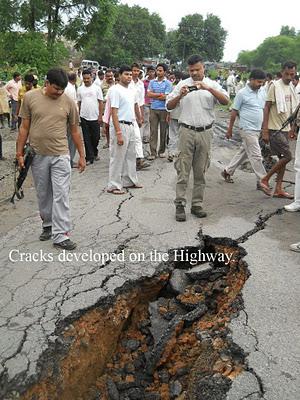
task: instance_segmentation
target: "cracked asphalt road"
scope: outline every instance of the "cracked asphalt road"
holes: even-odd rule
[[[151,251],[155,249],[160,255],[172,248],[198,244],[197,233],[201,227],[204,234],[219,237],[244,238],[242,246],[248,251],[246,259],[252,274],[243,291],[245,309],[231,324],[233,338],[248,354],[248,370],[235,380],[228,395],[227,400],[257,399],[274,400],[294,400],[299,397],[300,379],[299,320],[299,254],[290,252],[287,245],[300,239],[299,224],[300,214],[276,213],[287,201],[269,198],[255,189],[255,176],[247,172],[237,171],[234,184],[226,184],[220,176],[221,169],[236,149],[236,142],[228,143],[216,136],[211,167],[208,172],[205,208],[208,212],[208,218],[200,221],[188,213],[187,223],[177,223],[174,219],[174,204],[175,173],[173,165],[162,159],[156,160],[150,169],[139,173],[140,181],[145,187],[139,190],[130,190],[125,196],[114,196],[104,191],[108,174],[107,151],[101,150],[102,160],[87,168],[84,174],[74,173],[72,178],[71,207],[74,230],[72,238],[79,244],[75,254],[84,253],[103,255],[111,253],[124,256],[118,260],[97,260],[85,261],[79,258],[64,262],[60,252],[52,247],[51,242],[38,242],[38,236],[41,228],[34,189],[26,189],[24,200],[17,202],[15,210],[10,204],[1,204],[0,251],[0,366],[0,398],[5,397],[5,389],[20,391],[37,378],[40,370],[39,360],[41,356],[56,340],[61,332],[69,323],[90,308],[110,298],[126,283],[154,274],[160,260],[150,260]],[[21,261],[16,251],[27,254],[37,253],[40,261]],[[293,185],[294,175],[290,164],[286,179],[286,187]],[[264,229],[257,229],[255,224],[259,217],[266,218]],[[141,260],[133,259],[137,253]]]

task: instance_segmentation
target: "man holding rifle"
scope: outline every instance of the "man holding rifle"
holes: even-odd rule
[[[296,73],[296,64],[290,61],[283,64],[282,69],[282,78],[272,84],[269,88],[266,100],[266,104],[264,110],[264,117],[262,127],[262,135],[263,139],[266,143],[270,143],[272,153],[278,156],[279,160],[262,179],[260,183],[262,189],[266,195],[271,196],[271,189],[269,186],[269,179],[276,173],[277,179],[273,197],[293,199],[294,196],[283,190],[282,184],[286,166],[292,159],[292,155],[289,146],[289,138],[294,138],[295,134],[293,127],[285,123],[296,108],[298,103],[295,91],[291,82]]]
[[[67,73],[61,69],[53,69],[47,72],[46,84],[44,88],[26,93],[21,107],[20,114],[22,121],[17,142],[17,152],[16,156],[20,169],[24,168],[24,157],[23,150],[28,138],[35,154],[32,164],[32,173],[37,193],[39,208],[43,230],[40,236],[41,241],[49,240],[52,236],[54,247],[66,250],[72,250],[76,248],[76,244],[68,238],[71,228],[69,206],[69,194],[71,173],[70,158],[67,139],[67,123],[69,123],[72,137],[80,157],[78,167],[81,173],[85,168],[85,159],[83,147],[78,127],[79,118],[76,103],[63,93],[68,83]]]

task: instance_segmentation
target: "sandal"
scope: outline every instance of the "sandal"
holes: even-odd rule
[[[107,192],[115,195],[122,195],[126,193],[124,190],[118,189],[114,188],[116,189],[107,189]]]
[[[271,193],[271,188],[267,185],[261,182],[259,184],[261,189],[264,193],[265,194],[268,196],[271,196],[272,192]]]
[[[275,193],[274,192],[273,197],[278,198],[294,199],[294,195],[293,195],[289,193],[284,191],[284,192]]]
[[[231,177],[229,173],[224,169],[221,173],[221,175],[227,183],[234,183],[234,181]]]

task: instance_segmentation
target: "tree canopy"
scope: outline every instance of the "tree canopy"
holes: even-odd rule
[[[173,61],[181,61],[184,63],[191,54],[200,54],[206,61],[219,61],[222,59],[227,32],[222,28],[220,18],[212,14],[208,14],[205,20],[202,15],[195,13],[197,14],[188,15],[182,18],[177,29],[169,32],[166,37],[165,48],[167,58],[169,58]]]
[[[103,33],[107,26],[110,13],[116,4],[117,0],[1,0],[0,12],[1,28],[2,32],[12,31],[41,32],[46,34],[48,48],[54,45],[56,39],[63,36],[68,39],[72,39],[78,47],[83,40],[88,38],[91,33],[96,32]]]
[[[258,47],[257,49],[250,51],[243,51],[239,53],[237,62],[247,65],[250,68],[255,67],[262,68],[271,72],[278,72],[281,68],[281,64],[286,61],[292,60],[300,64],[300,34],[295,32],[295,28],[291,28],[287,26],[283,26],[278,36],[266,38]]]
[[[67,41],[71,41],[73,47],[83,53],[85,58],[98,60],[101,65],[115,66],[136,61],[141,61],[146,58],[157,59],[168,58],[173,63],[186,60],[191,54],[199,53],[207,61],[219,61],[222,57],[227,32],[222,28],[220,19],[212,14],[208,14],[205,18],[199,14],[188,15],[182,18],[177,29],[167,32],[161,17],[156,13],[151,13],[148,9],[136,5],[131,7],[117,2],[120,0],[0,0],[0,64],[37,66],[43,73],[49,66],[63,64],[68,55],[66,45]]]
[[[64,64],[64,60],[70,55],[66,45],[66,40],[72,40],[74,48],[82,48],[93,35],[103,35],[109,26],[111,15],[113,15],[117,0],[0,0],[0,66],[7,69],[9,65],[14,66],[26,66],[35,67],[43,75],[51,66]]]
[[[113,20],[108,30],[102,36],[100,32],[93,36],[92,39],[85,48],[85,52],[88,58],[99,60],[102,64],[109,65],[118,65],[126,63],[130,63],[137,60],[141,60],[146,57],[153,57],[157,56],[163,52],[163,45],[165,37],[165,27],[160,16],[155,13],[150,13],[148,9],[137,6],[130,7],[127,5],[119,5],[116,10]]]

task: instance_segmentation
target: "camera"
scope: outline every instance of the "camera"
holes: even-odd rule
[[[195,86],[188,86],[188,91],[191,92],[199,89],[198,88],[198,87],[194,85]]]

